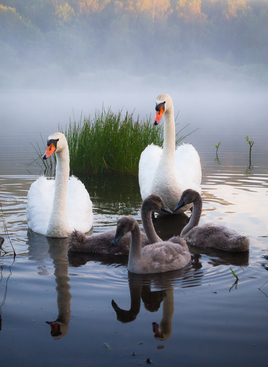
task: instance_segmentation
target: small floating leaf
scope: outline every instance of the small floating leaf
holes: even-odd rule
[[[110,349],[108,350],[112,350],[112,349],[108,343],[104,343],[105,348]]]

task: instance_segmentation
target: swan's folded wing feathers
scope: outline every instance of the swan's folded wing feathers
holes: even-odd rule
[[[183,191],[189,188],[192,188],[200,193],[201,191],[200,187],[202,176],[200,158],[195,148],[190,144],[183,144],[178,146],[175,152],[175,165],[176,169]]]
[[[189,263],[191,256],[189,250],[178,244],[165,242],[160,242],[162,243],[157,243],[144,247],[142,251],[142,258],[144,264],[149,263],[151,264],[151,271],[155,270],[155,272],[163,272],[178,269],[183,267]]]
[[[35,232],[45,235],[47,231],[48,225],[52,211],[55,186],[55,180],[46,179],[43,175],[33,182],[28,192],[27,200],[26,215],[28,223],[28,227]]]
[[[235,252],[248,251],[250,245],[249,240],[247,237],[239,235],[236,231],[223,226],[217,225],[213,223],[207,223],[207,224],[197,227],[192,228],[186,236],[187,244],[195,246],[201,248],[216,248],[221,250]]]
[[[89,195],[83,183],[75,177],[71,176],[68,183],[67,198],[67,215],[69,224],[72,229],[76,229],[80,231],[85,233],[89,231],[93,224],[92,203],[90,199]]]
[[[139,164],[139,183],[141,194],[143,200],[151,194],[152,183],[153,181],[156,170],[162,154],[162,148],[153,144],[151,144],[145,148],[141,154]]]

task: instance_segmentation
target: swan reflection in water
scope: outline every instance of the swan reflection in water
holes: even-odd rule
[[[29,259],[37,261],[38,263],[45,264],[45,259],[51,258],[53,262],[55,279],[56,283],[58,315],[55,321],[47,321],[45,322],[51,326],[51,336],[56,340],[60,339],[68,333],[71,313],[71,307],[70,302],[72,297],[70,291],[68,271],[69,262],[66,255],[67,253],[68,243],[67,238],[54,239],[39,235],[29,230],[28,233]],[[45,265],[38,266],[40,276],[41,275],[47,275],[48,273]]]

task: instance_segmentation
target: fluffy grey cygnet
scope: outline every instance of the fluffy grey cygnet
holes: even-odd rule
[[[116,233],[116,229],[111,229],[99,234],[95,234],[87,238],[82,232],[74,231],[70,234],[68,239],[69,247],[69,251],[76,252],[84,252],[114,255],[128,255],[129,251],[131,235],[130,233],[126,234],[123,238],[120,239],[116,245],[112,245],[111,243]],[[164,211],[170,213],[172,213],[162,200],[160,196],[152,194],[145,199],[142,205],[141,212],[143,226],[146,232],[140,234],[140,239],[142,247],[152,243],[162,241],[156,233],[152,221],[152,211]]]
[[[183,229],[180,236],[186,240],[187,244],[201,248],[212,248],[234,252],[242,252],[249,251],[249,247],[250,245],[248,237],[240,235],[235,231],[227,228],[225,226],[217,225],[213,223],[208,223],[201,226],[198,226],[202,210],[202,200],[199,193],[191,189],[186,189],[183,193],[179,202],[173,211],[175,211],[188,204],[193,203],[193,211],[189,222]]]
[[[156,273],[160,273],[169,271],[179,269],[187,265],[191,261],[191,257],[186,241],[178,237],[174,238],[178,242],[165,241],[159,242],[142,247],[140,239],[140,232],[139,225],[133,217],[127,216],[129,217],[123,217],[118,221],[116,233],[112,244],[115,246],[118,240],[131,231],[131,238],[128,262],[128,271],[139,274]]]

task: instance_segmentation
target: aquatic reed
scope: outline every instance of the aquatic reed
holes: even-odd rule
[[[106,112],[103,108],[101,112],[96,112],[94,118],[86,118],[82,122],[70,121],[64,132],[62,128],[61,130],[65,135],[68,142],[70,155],[70,167],[71,173],[77,174],[98,173],[105,171],[112,171],[129,173],[137,175],[138,170],[138,165],[141,152],[148,144],[163,145],[163,127],[154,128],[150,118],[140,122],[138,116],[135,121],[132,113],[126,112],[123,117],[122,110],[114,114],[109,108]]]
[[[254,141],[248,139],[250,138],[247,136],[245,138],[249,145],[249,167],[253,167],[252,166],[251,160],[252,148],[254,144]]]
[[[65,134],[69,146],[70,162],[70,173],[77,175],[84,175],[108,172],[129,173],[127,174],[138,175],[138,165],[141,153],[148,145],[153,144],[163,146],[163,125],[156,127],[152,124],[152,120],[150,116],[140,122],[139,115],[135,120],[132,113],[126,112],[124,116],[121,111],[115,113],[108,109],[107,111],[103,108],[101,112],[96,111],[94,118],[89,117],[82,120],[82,115],[79,122],[70,120],[68,125],[64,129],[59,125],[59,131]],[[56,158],[56,154],[44,161],[42,158],[43,152],[37,143],[37,147],[33,147],[37,156],[29,165],[34,163],[43,167],[45,175],[51,176],[55,176]],[[190,124],[187,124],[178,131],[176,135],[176,145],[186,137],[194,132],[195,130],[185,135],[179,135]],[[46,145],[41,137],[45,147]]]
[[[218,151],[219,147],[221,144],[221,142],[217,143],[219,144],[215,144],[216,150],[216,156],[218,159]]]

